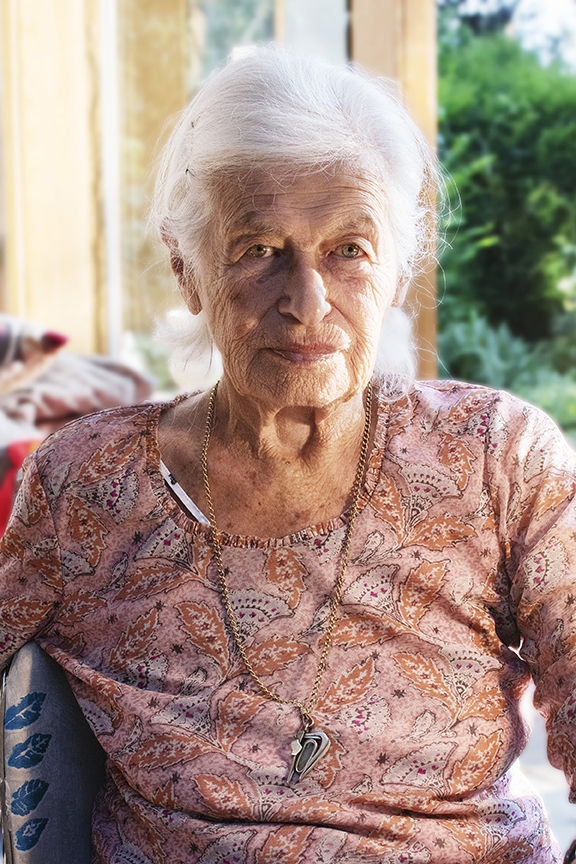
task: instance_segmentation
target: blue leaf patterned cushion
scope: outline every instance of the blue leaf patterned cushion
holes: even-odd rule
[[[48,788],[49,784],[45,781],[39,779],[27,781],[14,792],[10,804],[10,811],[16,815],[26,816],[36,809]]]
[[[41,709],[46,696],[45,693],[32,692],[22,697],[18,704],[7,708],[4,718],[4,728],[9,730],[25,728],[36,721],[40,715]]]
[[[20,650],[13,660],[3,693],[2,758],[4,776],[2,810],[6,859],[9,864],[63,864],[91,864],[91,817],[94,798],[104,779],[104,754],[85,720],[62,670],[36,643],[30,643]]]

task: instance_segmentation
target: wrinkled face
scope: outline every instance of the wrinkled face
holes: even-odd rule
[[[187,286],[191,311],[205,310],[215,343],[222,354],[225,379],[239,395],[279,408],[290,406],[324,407],[348,398],[365,387],[372,372],[383,317],[395,294],[397,273],[394,254],[381,194],[372,181],[341,170],[331,177],[319,172],[282,185],[263,173],[239,185],[229,185],[214,207],[213,230],[193,286]]]

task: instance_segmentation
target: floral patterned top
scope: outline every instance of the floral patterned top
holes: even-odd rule
[[[24,642],[34,638],[64,667],[81,706],[108,755],[108,778],[94,812],[94,861],[109,864],[225,864],[401,864],[504,864],[550,864],[561,859],[543,816],[541,802],[512,767],[527,738],[517,704],[531,674],[536,682],[536,703],[547,716],[550,758],[576,786],[576,584],[576,462],[558,430],[541,412],[504,393],[454,382],[424,382],[395,403],[378,400],[378,425],[353,537],[342,602],[315,718],[333,741],[328,752],[303,781],[287,785],[291,742],[299,728],[298,710],[266,699],[247,674],[225,621],[206,527],[189,519],[168,492],[162,479],[156,431],[162,404],[118,409],[81,419],[55,434],[30,457],[12,519],[1,545],[0,648],[4,662]],[[254,667],[279,696],[307,700],[313,685],[346,522],[343,517],[279,539],[223,535],[223,553],[234,608]]]

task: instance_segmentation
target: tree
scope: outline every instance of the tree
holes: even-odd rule
[[[444,19],[449,15],[453,18],[458,17],[461,23],[465,24],[471,31],[478,35],[483,33],[501,31],[509,24],[518,5],[518,0],[477,0],[472,4],[463,0],[437,0]]]
[[[565,287],[575,264],[572,259],[576,241],[576,82],[556,64],[546,68],[499,29],[512,11],[508,2],[481,27],[475,16],[461,14],[463,3],[442,3],[440,39],[440,157],[450,173],[449,189],[459,189],[462,205],[448,221],[449,248],[444,258],[447,300],[440,308],[440,326],[474,308],[495,326],[505,321],[512,332],[531,342],[549,336],[568,303]]]

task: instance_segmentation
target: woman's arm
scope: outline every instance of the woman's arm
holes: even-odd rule
[[[63,582],[58,540],[47,497],[36,467],[34,453],[25,463],[24,476],[7,529],[0,542],[0,669],[6,665],[13,654],[25,643],[40,633],[50,620],[62,595]]]
[[[570,800],[576,801],[576,457],[559,431],[543,413],[503,394],[491,427],[495,446],[492,461],[493,471],[490,484],[494,494],[502,547],[502,582],[508,585],[508,601],[521,638],[519,653],[529,666],[536,685],[534,705],[546,719],[548,738],[548,756],[553,765],[564,770],[571,788]]]

